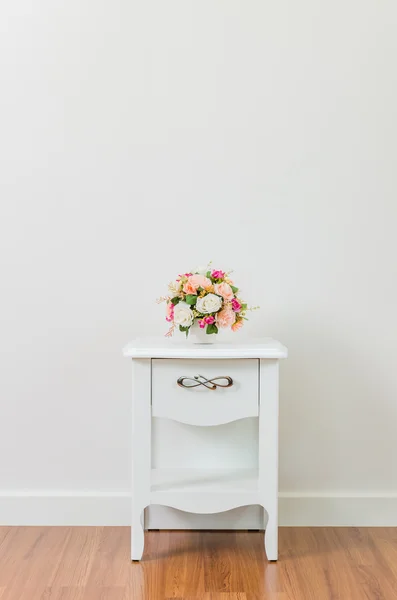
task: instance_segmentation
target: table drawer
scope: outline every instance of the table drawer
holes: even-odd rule
[[[258,416],[259,412],[259,359],[225,360],[178,359],[152,359],[152,416],[157,417],[169,418],[184,423],[205,426],[226,423],[243,418]]]

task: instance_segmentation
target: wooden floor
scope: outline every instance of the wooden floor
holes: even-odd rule
[[[280,528],[280,558],[278,563],[267,563],[263,547],[263,533],[252,532],[147,532],[144,560],[140,563],[131,563],[129,556],[129,529],[121,527],[98,528],[0,527],[0,600],[153,600],[173,598],[188,600],[392,600],[397,599],[397,528]]]

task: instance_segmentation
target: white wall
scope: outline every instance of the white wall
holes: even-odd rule
[[[131,336],[165,332],[162,309],[153,302],[175,273],[212,258],[219,267],[233,267],[249,301],[262,304],[247,328],[247,333],[276,336],[290,348],[290,358],[282,365],[280,489],[284,496],[397,496],[397,408],[396,153],[397,125],[396,4],[390,0],[301,1],[185,0],[130,2],[3,0],[0,5],[0,308],[0,486],[4,502],[17,494],[88,495],[127,499],[129,483],[129,364],[121,358],[121,347]]]

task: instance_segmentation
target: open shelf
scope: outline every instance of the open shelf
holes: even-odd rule
[[[182,493],[188,492],[203,493],[213,493],[248,492],[257,491],[258,487],[258,471],[255,469],[220,469],[190,468],[180,469],[165,468],[161,469],[152,469],[151,474],[151,493],[170,491]]]
[[[152,504],[160,504],[191,512],[209,513],[220,512],[241,506],[252,504],[258,504],[258,471],[254,469],[151,469],[151,487],[150,500]]]

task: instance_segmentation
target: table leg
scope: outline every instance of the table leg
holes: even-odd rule
[[[268,520],[265,533],[265,548],[268,560],[273,561],[278,560],[278,438],[279,394],[279,367],[278,360],[268,359],[260,361],[260,402],[259,425],[259,491],[262,505],[268,513]]]
[[[133,359],[133,366],[132,431],[132,500],[131,539],[131,560],[141,560],[144,549],[144,508],[150,504],[151,447],[151,359]]]

